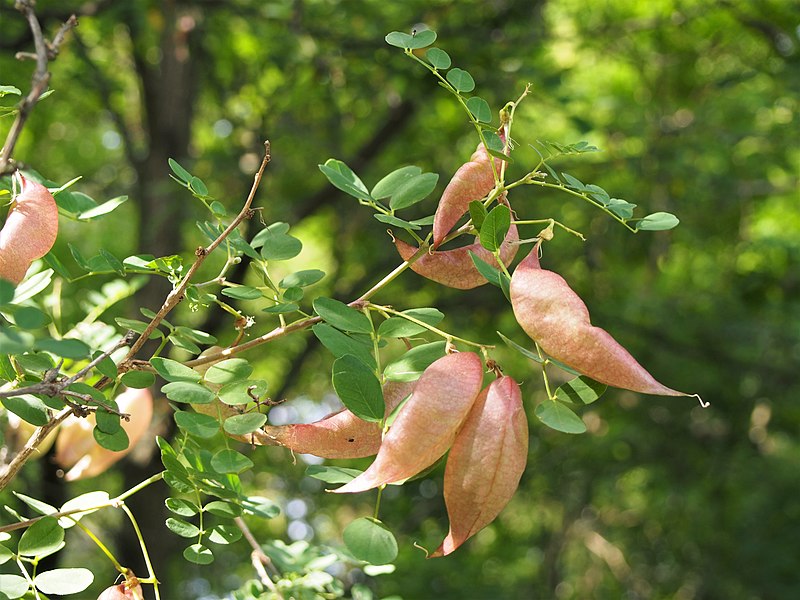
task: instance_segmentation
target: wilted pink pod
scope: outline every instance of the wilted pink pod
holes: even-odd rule
[[[5,279],[17,284],[23,279],[32,261],[42,257],[51,249],[56,240],[58,229],[58,209],[52,194],[41,184],[25,178],[20,174],[22,185],[21,193],[17,197],[0,232],[0,278]]]
[[[483,374],[482,361],[477,354],[468,352],[447,355],[432,363],[417,381],[413,394],[398,414],[384,438],[374,462],[366,471],[345,485],[333,491],[337,493],[361,492],[385,484],[402,481],[417,474],[434,463],[447,451],[481,389]]]
[[[450,250],[436,251],[426,254],[411,264],[411,269],[422,276],[446,286],[458,289],[471,289],[489,282],[478,272],[470,255],[470,251],[492,266],[499,268],[498,263],[493,254],[479,243],[476,238],[475,242],[466,246]],[[500,248],[500,257],[505,267],[510,264],[517,253],[519,237],[516,224],[512,224]],[[408,260],[418,249],[396,238],[395,244],[399,253],[404,260]]]
[[[528,449],[528,425],[518,384],[509,377],[500,377],[484,389],[476,400],[449,453],[444,478],[444,496],[450,523],[450,531],[440,547],[428,557],[435,557],[450,554],[468,539],[494,520],[514,495],[526,466]]]
[[[69,469],[65,476],[66,480],[71,481],[93,477],[105,471],[113,464],[128,454],[148,430],[153,415],[153,398],[148,389],[128,389],[115,398],[119,411],[130,415],[130,421],[121,420],[121,426],[126,432],[130,442],[127,449],[117,452],[106,449],[96,443],[93,436],[95,421],[94,414],[84,418],[71,416],[61,426],[56,443],[55,462],[65,469]]]
[[[433,249],[437,248],[459,220],[468,210],[470,201],[483,199],[495,188],[495,181],[491,157],[481,142],[468,161],[460,167],[446,187],[436,209],[433,227]],[[498,169],[502,161],[496,158],[494,162]]]
[[[314,455],[319,457],[333,459],[361,458],[375,455],[381,446],[382,430],[379,423],[365,421],[346,409],[342,410],[311,424],[267,425],[253,436],[255,443],[262,445],[281,445],[297,453]],[[416,382],[388,382],[383,388],[387,416],[411,393]]]
[[[516,320],[527,334],[549,355],[596,381],[615,387],[653,395],[685,396],[690,395],[667,387],[657,381],[605,330],[591,325],[588,309],[580,298],[559,274],[540,268],[537,243],[532,252],[515,268],[510,285],[511,302]]]

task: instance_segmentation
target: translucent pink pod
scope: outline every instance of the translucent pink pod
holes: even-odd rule
[[[449,453],[444,478],[444,497],[450,522],[450,530],[442,545],[428,557],[443,556],[449,554],[495,519],[514,495],[526,466],[528,450],[528,425],[518,384],[509,377],[500,377],[484,389],[476,400]]]
[[[656,380],[606,331],[591,324],[588,310],[585,304],[560,275],[540,267],[538,246],[515,268],[510,285],[511,301],[516,320],[527,334],[549,355],[596,381],[615,387],[647,394],[675,396],[686,396],[691,395],[667,387]]]
[[[462,165],[456,172],[446,187],[440,200],[435,215],[433,229],[433,249],[437,248],[462,216],[468,211],[470,201],[483,199],[495,188],[493,161],[498,169],[503,162],[499,159],[493,159],[481,142],[468,162]],[[502,132],[500,138],[504,139]]]
[[[21,193],[17,197],[0,232],[0,278],[8,280],[16,284],[22,281],[32,261],[42,257],[52,248],[58,234],[58,208],[52,195],[43,185],[25,178],[20,174],[22,185]]]

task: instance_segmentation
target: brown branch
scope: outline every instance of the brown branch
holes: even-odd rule
[[[0,472],[0,490],[2,490],[14,479],[19,471],[31,456],[43,442],[50,433],[75,411],[73,408],[69,407],[64,409],[53,418],[46,424],[38,428],[25,445],[9,464],[4,466]]]
[[[260,167],[254,178],[254,181],[247,199],[238,215],[218,237],[208,247],[199,247],[195,253],[195,261],[177,287],[170,292],[161,308],[133,344],[128,354],[119,367],[121,373],[128,369],[137,352],[141,349],[151,334],[161,322],[183,299],[187,288],[192,278],[210,253],[220,245],[239,225],[245,219],[251,216],[251,205],[258,189],[265,169],[271,158],[269,141],[265,141],[265,154]]]
[[[5,142],[0,152],[0,175],[10,172],[11,156],[25,124],[33,108],[47,88],[50,78],[50,74],[47,69],[49,61],[55,58],[67,32],[77,25],[77,19],[74,14],[62,25],[52,42],[48,42],[43,35],[40,24],[33,10],[34,0],[17,0],[15,6],[27,19],[34,41],[36,65],[32,78],[30,92],[22,101],[19,106],[16,118],[9,131]]]
[[[242,531],[243,535],[252,548],[251,559],[254,568],[259,575],[260,581],[274,594],[281,600],[284,598],[272,579],[266,571],[265,567],[271,568],[275,575],[280,576],[280,574],[270,559],[265,553],[245,522],[241,517],[237,517],[233,520],[237,526]]]

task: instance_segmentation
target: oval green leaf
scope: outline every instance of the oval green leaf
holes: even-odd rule
[[[467,107],[477,121],[484,123],[490,123],[492,120],[492,111],[487,101],[480,97],[475,96],[468,99],[466,103]]]
[[[431,64],[433,66],[437,69],[442,70],[448,69],[452,63],[450,56],[445,51],[438,48],[430,48],[426,53],[426,57]]]
[[[379,422],[383,419],[385,407],[381,385],[373,371],[357,358],[351,355],[345,355],[333,362],[332,377],[333,387],[344,405],[359,418],[368,421]]]
[[[200,529],[195,525],[181,519],[171,517],[166,519],[165,523],[168,529],[177,535],[186,538],[194,538],[200,534]]]
[[[395,560],[398,553],[398,546],[395,537],[382,522],[373,518],[362,517],[351,522],[345,529],[343,533],[343,541],[352,554],[360,560],[376,565],[387,564]]]
[[[572,402],[578,404],[589,404],[597,400],[607,390],[607,385],[593,380],[585,376],[580,376],[560,386],[555,393],[556,397],[565,402]]]
[[[174,414],[175,421],[179,428],[196,437],[203,439],[207,439],[213,437],[219,430],[219,423],[213,416],[202,414],[183,411],[176,411]]]
[[[374,369],[376,365],[375,359],[372,354],[372,346],[361,342],[325,323],[321,323],[313,326],[312,331],[322,344],[326,348],[337,358],[349,354],[355,356],[365,364]]]
[[[253,467],[253,463],[249,458],[234,450],[226,449],[215,454],[211,460],[211,466],[217,473],[228,474],[233,474],[242,472]]]
[[[222,295],[232,298],[242,300],[253,300],[262,298],[263,296],[262,292],[257,288],[246,286],[239,286],[235,287],[224,287],[221,291]]]
[[[199,544],[194,544],[185,549],[183,553],[184,558],[188,561],[200,565],[208,565],[214,561],[214,556],[210,549],[203,545],[198,543]]]
[[[120,427],[117,431],[110,434],[102,431],[96,427],[93,430],[93,436],[96,442],[105,449],[115,452],[119,452],[128,448],[130,441],[126,431]]]
[[[398,359],[387,366],[384,371],[384,377],[389,380],[396,381],[413,381],[417,380],[425,369],[436,360],[444,355],[445,351],[445,341],[440,341],[421,345],[411,349],[404,354]]]
[[[261,398],[267,393],[268,387],[267,382],[263,380],[245,380],[243,381],[237,381],[227,384],[220,389],[219,394],[219,399],[226,404],[231,405],[242,405],[250,402],[254,402],[254,398]]]
[[[130,388],[143,389],[149,387],[155,383],[155,374],[145,371],[129,371],[124,373],[120,379],[122,384]]]
[[[435,188],[439,179],[439,175],[435,173],[423,173],[412,178],[405,182],[390,199],[390,207],[394,210],[399,210],[413,205],[419,202],[428,196]]]
[[[167,398],[175,402],[193,404],[209,404],[215,399],[216,394],[207,388],[200,384],[186,381],[178,381],[169,383],[162,387],[161,391],[166,394]]]
[[[483,247],[492,252],[494,252],[499,249],[507,234],[511,223],[511,216],[510,209],[505,205],[497,205],[487,215],[480,229],[480,242]]]
[[[0,574],[0,590],[8,599],[13,600],[20,598],[26,594],[29,589],[29,585],[27,580],[21,576],[10,574]]]
[[[283,278],[279,283],[280,289],[285,289],[295,287],[300,287],[300,288],[312,285],[316,283],[325,277],[325,272],[317,269],[310,269],[308,270],[303,270],[292,273]]]
[[[223,385],[229,383],[246,379],[252,374],[253,368],[246,359],[238,358],[234,358],[221,361],[211,366],[204,375],[204,379],[211,383]]]
[[[665,212],[659,212],[648,215],[640,221],[636,227],[637,230],[658,231],[668,230],[677,226],[680,221],[675,215]]]
[[[245,435],[259,430],[267,421],[267,415],[260,413],[248,413],[240,415],[235,415],[227,418],[224,422],[223,427],[226,432],[232,435]]]
[[[155,368],[159,375],[169,382],[196,382],[201,379],[201,375],[196,371],[184,365],[177,361],[171,359],[160,357],[155,357],[150,360],[151,365]]]
[[[370,334],[372,331],[372,325],[370,319],[363,313],[337,300],[324,297],[319,297],[314,300],[313,305],[315,311],[323,320],[337,328],[349,332]]]
[[[60,547],[64,539],[64,529],[58,524],[58,520],[54,517],[47,516],[36,522],[23,532],[18,545],[18,554],[29,557],[46,555]]]
[[[50,420],[47,408],[43,401],[36,397],[28,394],[0,399],[0,403],[10,412],[15,414],[25,421],[38,427],[47,424]]]
[[[379,200],[390,197],[405,183],[410,179],[421,174],[422,170],[416,166],[411,165],[396,169],[381,179],[374,187],[371,193],[372,197]]]
[[[361,180],[344,162],[334,159],[329,159],[322,165],[317,165],[333,186],[358,199],[367,201],[371,200],[368,190]]]
[[[556,401],[547,400],[535,408],[535,415],[546,425],[551,428],[565,433],[576,434],[580,434],[586,432],[586,427],[583,421],[569,408],[560,402]]]
[[[459,92],[469,92],[475,89],[475,82],[471,75],[465,70],[458,68],[454,68],[447,72],[446,77],[447,81]]]
[[[94,582],[94,576],[92,572],[84,568],[61,568],[40,573],[35,577],[34,582],[35,587],[40,591],[46,594],[60,595],[68,595],[80,593],[88,588]]]

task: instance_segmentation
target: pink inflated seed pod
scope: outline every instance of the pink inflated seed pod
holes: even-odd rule
[[[472,289],[489,282],[478,271],[470,255],[470,251],[495,268],[500,268],[492,252],[483,247],[476,238],[475,242],[457,249],[433,251],[424,255],[411,264],[411,269],[426,278],[446,286],[458,289]],[[508,266],[513,260],[517,252],[519,237],[517,227],[513,222],[500,248],[500,257],[504,265]],[[399,254],[404,260],[408,260],[419,249],[395,238],[395,244]]]
[[[549,355],[596,381],[615,387],[647,394],[674,396],[687,396],[691,395],[665,386],[656,380],[606,331],[591,324],[588,309],[580,298],[559,274],[540,268],[537,244],[532,251],[515,269],[510,284],[511,303],[516,320],[527,334]]]
[[[253,436],[256,444],[267,445],[281,445],[297,453],[314,455],[319,457],[333,459],[361,458],[375,455],[380,449],[382,438],[382,430],[379,423],[362,420],[349,410],[343,409],[316,422],[308,424],[266,425]],[[386,405],[385,413],[387,417],[414,389],[415,382],[390,382],[383,386],[384,401]]]
[[[501,377],[485,388],[477,398],[462,428],[458,433],[448,456],[444,479],[444,496],[450,523],[449,533],[438,549],[428,557],[435,557],[449,554],[495,519],[514,495],[526,466],[528,449],[528,425],[518,384],[511,377]]]
[[[16,284],[21,282],[33,260],[43,257],[52,247],[58,234],[58,208],[52,195],[43,185],[26,178],[20,174],[22,188],[10,210],[5,223],[0,233],[0,278],[8,280]]]
[[[65,469],[69,469],[65,476],[67,482],[96,476],[107,470],[112,465],[129,453],[149,428],[153,413],[153,398],[148,389],[128,389],[115,398],[119,412],[131,415],[129,422],[123,419],[119,422],[129,437],[129,446],[124,450],[115,452],[101,446],[94,440],[93,431],[95,424],[94,414],[84,418],[71,416],[62,424],[56,442],[55,462]]]
[[[462,216],[468,211],[470,202],[474,200],[480,200],[489,194],[495,187],[495,180],[493,162],[499,170],[501,160],[492,158],[482,143],[480,143],[468,162],[462,165],[456,172],[444,191],[436,210],[433,227],[433,249],[437,248]],[[499,136],[504,139],[502,131]]]

